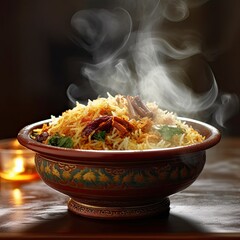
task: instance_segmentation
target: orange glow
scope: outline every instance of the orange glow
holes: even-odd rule
[[[30,180],[37,178],[39,176],[36,174],[26,174],[25,171],[24,162],[24,158],[20,156],[13,158],[13,167],[7,171],[1,173],[1,177],[7,180],[27,181]]]
[[[34,161],[34,152],[24,148],[24,147],[20,145],[17,139],[9,139],[11,140],[0,141],[0,176],[2,179],[14,181],[28,181],[39,178],[39,177],[36,171]]]
[[[16,157],[14,160],[14,167],[12,171],[12,174],[18,174],[22,172],[24,172],[25,168],[24,170],[24,161],[22,157]]]

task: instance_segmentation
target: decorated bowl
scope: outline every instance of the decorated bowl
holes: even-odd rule
[[[181,118],[185,122],[190,125],[206,138],[203,142],[187,146],[149,150],[86,150],[63,148],[44,144],[31,139],[30,135],[34,129],[41,127],[44,123],[48,123],[50,120],[34,123],[23,128],[18,135],[18,141],[24,146],[36,152],[35,159],[35,163],[36,169],[42,180],[50,187],[60,192],[69,196],[68,209],[74,213],[85,217],[107,219],[133,219],[168,213],[170,206],[169,196],[183,190],[192,184],[197,178],[203,169],[206,159],[206,150],[217,144],[220,140],[220,133],[216,128],[208,124],[193,119]]]

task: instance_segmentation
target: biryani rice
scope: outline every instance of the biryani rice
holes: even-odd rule
[[[126,97],[121,95],[111,96],[109,93],[107,98],[100,97],[94,100],[89,100],[87,105],[84,105],[77,102],[75,107],[66,111],[59,117],[52,116],[50,124],[44,124],[41,129],[35,130],[39,135],[43,132],[48,132],[48,138],[43,143],[48,144],[51,137],[57,134],[61,136],[67,136],[71,138],[73,142],[73,148],[77,149],[106,150],[136,150],[155,149],[189,145],[201,142],[204,140],[204,136],[201,135],[189,125],[177,118],[176,114],[160,109],[157,104],[153,102],[145,103],[148,109],[153,113],[153,117],[140,117],[136,119],[131,117],[129,113],[128,103]],[[102,116],[111,116],[118,117],[125,120],[134,126],[134,130],[128,133],[123,136],[117,128],[112,127],[103,140],[95,139],[93,137],[94,132],[88,136],[83,137],[82,132],[93,120]],[[166,139],[158,128],[163,126],[171,126],[181,129],[181,133],[174,134],[171,138]]]

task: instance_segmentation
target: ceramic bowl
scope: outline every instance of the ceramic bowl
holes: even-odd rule
[[[169,196],[183,190],[192,184],[197,178],[201,172],[204,166],[206,158],[206,150],[217,144],[220,140],[220,134],[218,130],[211,125],[198,121],[185,118],[181,118],[207,138],[203,142],[188,146],[161,149],[149,150],[79,150],[56,147],[39,143],[29,137],[33,129],[41,127],[41,125],[51,120],[46,120],[29,125],[25,127],[19,132],[18,137],[19,142],[24,146],[36,152],[35,159],[36,170],[44,182],[52,188],[70,197],[68,203],[68,209],[73,212],[82,216],[93,218],[110,219],[133,219],[161,214],[168,212],[170,208]]]

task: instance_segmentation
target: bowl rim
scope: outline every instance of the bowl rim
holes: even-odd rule
[[[177,117],[182,121],[186,122],[187,124],[192,125],[198,126],[202,128],[210,133],[202,143],[198,143],[186,146],[173,147],[169,148],[150,149],[142,150],[93,150],[75,149],[65,148],[48,145],[38,142],[30,137],[32,130],[42,125],[51,121],[51,119],[44,120],[30,124],[22,128],[18,133],[17,138],[20,144],[29,149],[35,152],[45,156],[64,157],[74,159],[85,158],[89,159],[93,159],[101,161],[103,158],[107,160],[111,158],[114,162],[114,159],[124,161],[129,158],[140,159],[181,155],[190,153],[194,153],[208,149],[212,147],[218,143],[221,139],[221,135],[218,129],[207,123],[197,120],[189,118]],[[198,127],[194,127],[195,129]]]

